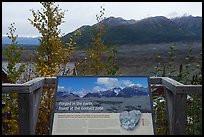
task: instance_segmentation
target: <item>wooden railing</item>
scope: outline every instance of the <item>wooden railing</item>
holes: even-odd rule
[[[3,83],[2,86],[2,93],[12,93],[14,92],[19,94],[18,98],[19,98],[19,133],[22,135],[33,135],[35,134],[36,126],[38,115],[42,92],[43,86],[45,84],[55,84],[56,82],[56,77],[40,77],[27,82],[23,84],[13,84]],[[197,95],[202,96],[202,85],[184,85],[170,78],[166,77],[151,77],[150,80],[152,86],[156,86],[160,85],[163,86],[167,103],[168,118],[169,126],[169,133],[175,135],[183,135],[186,127],[186,122],[187,120],[186,115],[187,95],[192,93]]]

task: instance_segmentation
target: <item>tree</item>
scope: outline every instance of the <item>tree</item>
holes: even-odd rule
[[[117,67],[115,62],[116,56],[117,51],[116,48],[111,48],[104,44],[103,40],[103,36],[105,32],[106,29],[105,24],[103,21],[105,19],[104,14],[105,9],[101,6],[100,14],[95,16],[98,23],[96,24],[94,29],[92,31],[93,35],[92,42],[92,46],[91,48],[86,50],[86,56],[84,60],[78,63],[77,68],[78,73],[81,75],[114,75],[118,71],[118,67]]]
[[[38,54],[36,56],[36,70],[40,77],[41,76],[54,76],[58,74],[61,71],[60,66],[62,66],[62,63],[67,56],[67,54],[70,50],[69,46],[65,47],[63,42],[61,40],[59,34],[60,36],[60,32],[59,25],[60,25],[65,21],[61,20],[64,18],[65,11],[63,11],[59,9],[59,5],[56,6],[54,2],[41,2],[41,3],[43,7],[43,11],[39,11],[39,9],[36,13],[33,9],[32,11],[31,9],[34,20],[28,19],[34,27],[38,29],[39,32],[42,36],[40,40],[40,45],[38,50]]]
[[[25,65],[24,64],[20,64],[19,66],[19,63],[21,63],[20,58],[23,48],[18,45],[17,46],[17,41],[18,35],[15,35],[16,28],[14,27],[15,23],[11,23],[11,25],[12,26],[8,27],[9,31],[9,33],[7,33],[8,38],[11,40],[11,44],[7,45],[3,52],[8,63],[7,70],[8,68],[8,79],[10,82],[11,83],[21,83],[23,79],[21,76],[25,69]],[[13,135],[18,134],[19,129],[18,124],[18,97],[17,93],[12,93],[10,94],[2,94],[2,100],[5,104],[5,107],[2,107],[2,128],[5,129],[2,133],[7,135],[8,134]]]
[[[69,62],[71,57],[70,55],[74,50],[74,49],[71,43],[66,46],[61,40],[60,35],[61,30],[60,32],[59,26],[64,22],[63,20],[65,12],[60,9],[59,10],[59,5],[55,5],[55,3],[53,2],[39,2],[41,3],[43,7],[42,11],[37,11],[31,10],[33,16],[33,20],[29,19],[28,19],[33,26],[38,29],[39,33],[41,34],[40,43],[37,54],[35,60],[36,66],[35,64],[36,75],[39,76],[55,76],[59,74],[62,70],[62,67]],[[36,134],[48,134],[49,132],[49,126],[50,118],[52,110],[52,104],[54,92],[54,89],[47,85],[44,85],[42,96],[41,105],[39,113],[39,118],[37,124]]]
[[[62,65],[61,63],[62,67],[62,71],[61,69],[62,75],[70,75],[70,70],[67,66],[68,61],[69,62],[72,62],[72,57],[74,52],[75,52],[77,45],[75,41],[75,39],[76,39],[81,36],[81,32],[79,31],[75,31],[74,33],[70,38],[69,42],[66,43],[66,49],[64,50],[62,50],[61,54],[65,56],[64,57],[62,60]],[[72,69],[71,71],[73,71]]]
[[[8,38],[11,40],[11,44],[6,47],[3,52],[7,61],[8,61],[8,67],[7,65],[8,73],[8,81],[9,79],[10,83],[13,83],[20,82],[21,74],[24,72],[25,66],[24,64],[19,65],[18,69],[16,65],[19,63],[21,63],[20,60],[20,58],[23,48],[17,45],[17,41],[16,41],[18,37],[18,35],[14,36],[16,35],[14,34],[16,30],[15,26],[14,28],[15,23],[11,23],[11,27],[7,27],[9,28],[9,34],[7,33]]]

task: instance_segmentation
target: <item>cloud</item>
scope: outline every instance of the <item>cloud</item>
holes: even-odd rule
[[[96,83],[99,85],[104,86],[108,89],[116,87],[121,87],[122,88],[127,87],[133,84],[132,81],[128,80],[119,80],[116,78],[98,78]],[[102,89],[100,88],[102,87],[98,86],[94,88],[97,90]],[[140,84],[139,86],[141,86]]]
[[[129,80],[122,80],[122,86],[128,86],[132,84],[133,83]]]
[[[64,90],[65,89],[64,86],[58,86],[58,90]]]
[[[59,91],[68,92],[73,92],[72,88],[70,87],[58,86],[57,90]]]
[[[179,14],[175,11],[172,12],[167,15],[167,17],[174,18],[178,16]]]
[[[98,78],[96,83],[100,85],[103,85],[108,88],[119,87],[120,85],[120,83],[118,79],[116,78]]]
[[[135,84],[133,83],[129,80],[122,80],[121,83],[121,87],[126,87],[135,86],[142,87],[142,85],[140,84]]]
[[[105,78],[98,78],[96,84],[98,84],[98,86],[95,86],[93,89],[94,92],[101,91],[109,90],[109,89],[117,87],[123,88],[132,86],[143,87],[143,85],[138,83],[137,84],[132,82],[133,81],[127,80],[120,80],[116,78],[107,78],[103,77]]]
[[[128,86],[135,86],[142,87],[142,85],[140,84],[131,84]]]
[[[87,89],[81,89],[80,91],[72,92],[75,94],[80,95],[78,96],[82,97],[88,93],[93,92],[91,90]]]
[[[93,88],[93,91],[97,91],[96,92],[108,90],[107,88],[104,88],[97,86]]]

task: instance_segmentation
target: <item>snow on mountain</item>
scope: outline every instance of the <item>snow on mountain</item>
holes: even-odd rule
[[[134,86],[122,88],[118,87],[114,88],[104,91],[102,91],[91,93],[86,94],[84,97],[130,97],[138,95],[148,95],[148,88],[142,87],[143,86],[134,85]]]

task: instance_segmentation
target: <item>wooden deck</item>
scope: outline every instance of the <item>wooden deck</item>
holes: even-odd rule
[[[19,123],[20,131],[19,131],[21,135],[34,135],[35,133],[36,126],[41,98],[44,83],[45,84],[55,84],[56,82],[56,77],[39,77],[41,78],[36,78],[23,84],[13,84],[3,83],[2,86],[2,93],[12,93],[14,92],[19,94]],[[183,135],[185,130],[187,118],[186,119],[186,115],[187,95],[192,93],[197,95],[202,96],[202,85],[184,85],[170,78],[166,77],[152,77],[150,78],[151,86],[154,86],[152,87],[162,86],[165,93],[165,97],[167,102],[168,117],[169,127],[169,133],[173,135]]]

